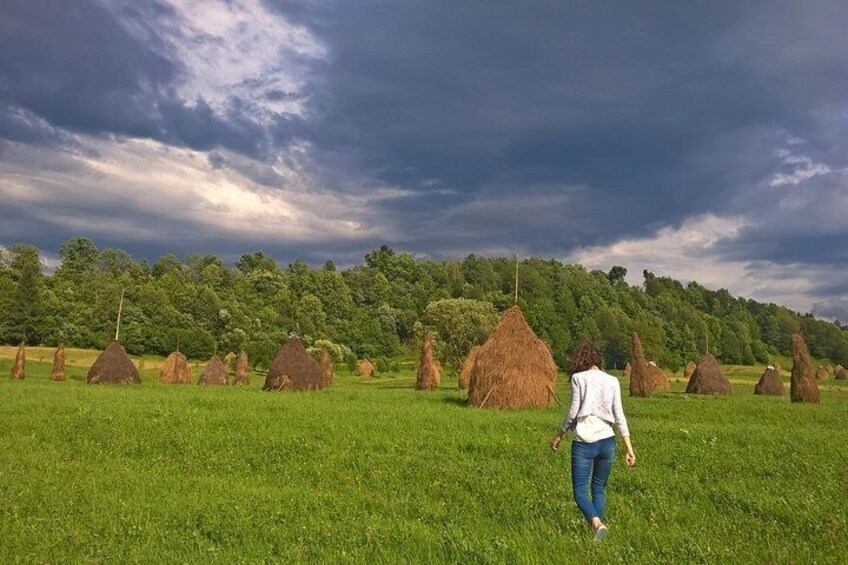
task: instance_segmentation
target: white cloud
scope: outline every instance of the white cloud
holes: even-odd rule
[[[770,186],[775,187],[787,185],[796,185],[813,177],[830,174],[832,171],[830,167],[822,163],[816,163],[809,158],[804,156],[794,155],[789,150],[781,149],[776,152],[776,155],[782,159],[782,163],[793,170],[788,173],[778,173],[773,176],[769,182]]]
[[[725,260],[714,250],[717,243],[738,238],[742,229],[750,225],[750,221],[741,217],[721,217],[709,214],[691,218],[678,227],[665,227],[649,238],[624,239],[609,245],[577,249],[567,261],[579,263],[589,268],[607,270],[616,264],[628,268],[628,279],[631,284],[641,284],[643,268],[659,276],[668,276],[683,281],[695,281],[709,288],[725,288],[734,294],[765,301],[772,301],[806,312],[812,307],[812,296],[817,284],[828,269],[817,269],[814,273],[800,265],[784,265],[763,261]]]

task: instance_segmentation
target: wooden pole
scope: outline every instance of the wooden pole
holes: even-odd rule
[[[493,390],[494,386],[494,384],[493,384],[485,396],[479,407],[480,408],[482,409],[485,405],[489,397]]]
[[[556,402],[557,406],[561,406],[561,404],[551,386],[550,385],[546,387],[548,391]]]
[[[121,321],[123,303],[124,299],[124,289],[122,288],[119,306],[119,310],[117,319],[115,336],[114,340],[117,341],[119,340],[119,333]]]
[[[517,306],[518,300],[518,296],[519,274],[519,267],[518,254],[515,254],[515,281],[514,298],[514,302]]]

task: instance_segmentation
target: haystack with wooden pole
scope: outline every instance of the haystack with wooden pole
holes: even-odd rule
[[[160,372],[158,382],[161,384],[192,384],[192,372],[185,355],[178,351],[174,351],[166,359]]]
[[[357,372],[360,376],[367,377],[373,377],[374,373],[374,367],[372,363],[368,359],[364,359],[358,363],[357,368]]]
[[[10,371],[10,380],[25,380],[25,371],[26,357],[25,344],[21,343],[17,351],[15,359]]]
[[[820,403],[820,392],[815,382],[809,358],[809,354],[807,346],[801,335],[794,334],[791,339],[792,343],[793,363],[790,386],[790,397],[792,402],[813,403]]]
[[[683,375],[686,380],[690,379],[692,375],[696,370],[697,366],[691,359],[684,367]]]
[[[653,361],[648,363],[648,369],[654,384],[654,391],[667,392],[670,387],[666,373]]]
[[[759,395],[764,395],[785,396],[785,387],[778,369],[772,365],[769,365],[761,376],[754,390],[754,394]]]
[[[433,357],[432,340],[429,333],[425,333],[422,342],[421,355],[417,371],[416,390],[436,390],[440,384],[440,371],[435,362]]]
[[[301,341],[296,337],[291,339],[280,349],[270,367],[263,388],[265,390],[307,390],[320,388],[322,373],[322,367],[306,350]]]
[[[632,353],[630,379],[629,388],[630,396],[637,397],[647,397],[652,394],[656,386],[656,374],[650,370],[644,354],[640,338],[634,330],[631,337]]]
[[[470,378],[469,387],[468,405],[474,407],[499,409],[537,407],[548,407],[558,402],[554,392],[557,368],[549,348],[533,331],[527,323],[520,308],[516,305],[507,310],[501,317],[489,338],[478,353]]]
[[[64,346],[60,344],[54,353],[54,357],[51,372],[51,380],[55,382],[65,381],[65,353]]]
[[[482,349],[482,346],[473,346],[464,362],[460,372],[458,383],[458,388],[464,390],[468,389],[475,362],[477,357]]]
[[[827,369],[823,366],[819,366],[816,371],[815,374],[815,378],[817,381],[822,380],[827,380],[828,376],[828,374]]]
[[[629,379],[632,373],[632,366],[630,362],[627,362],[624,368],[623,373],[624,378]]]
[[[216,353],[207,363],[201,372],[198,381],[199,385],[225,386],[228,384],[228,374],[227,367],[220,357]]]
[[[232,384],[235,385],[249,385],[250,381],[251,369],[249,363],[249,358],[247,353],[245,350],[241,350],[236,362],[235,369],[235,375]]]
[[[700,360],[686,387],[686,393],[694,394],[717,395],[731,395],[731,385],[729,381],[723,374],[715,358],[712,354],[707,353]]]
[[[840,380],[844,380],[848,379],[848,373],[844,367],[840,364],[834,368],[835,379]]]
[[[325,388],[331,386],[334,375],[334,368],[330,354],[325,348],[322,352],[320,364],[321,366],[321,376],[319,382],[319,388]]]
[[[123,346],[117,341],[113,341],[99,356],[89,370],[87,377],[87,384],[140,384],[141,380],[138,370],[127,354]]]

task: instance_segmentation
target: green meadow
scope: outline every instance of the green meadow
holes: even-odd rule
[[[368,380],[340,370],[331,389],[300,393],[264,393],[258,374],[250,387],[158,386],[156,360],[146,360],[142,386],[87,386],[84,367],[68,367],[69,381],[49,382],[50,364],[31,359],[24,382],[8,381],[9,359],[0,362],[0,562],[56,563],[340,563],[845,563],[848,523],[848,442],[846,438],[848,386],[832,380],[822,383],[822,405],[792,405],[787,398],[756,397],[752,393],[760,368],[727,367],[735,392],[728,398],[682,395],[683,382],[672,380],[672,391],[647,399],[624,399],[639,463],[633,470],[616,461],[608,497],[610,536],[596,542],[571,500],[568,448],[552,453],[547,445],[565,409],[501,412],[467,409],[453,379],[447,378],[438,392],[416,392],[410,369]],[[568,378],[561,374],[558,395],[568,404]]]

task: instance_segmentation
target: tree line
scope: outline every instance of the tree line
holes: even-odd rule
[[[266,365],[280,345],[294,333],[308,344],[329,348],[337,358],[386,360],[415,349],[425,329],[435,335],[438,355],[455,368],[473,344],[483,342],[500,312],[514,304],[515,262],[510,258],[469,255],[461,260],[418,260],[385,245],[366,254],[362,265],[338,270],[331,260],[316,269],[298,259],[283,268],[262,251],[242,255],[232,267],[211,254],[164,255],[153,263],[134,260],[126,251],[110,248],[100,249],[88,238],[74,237],[59,248],[60,263],[52,274],[44,274],[38,248],[22,243],[0,251],[0,341],[7,344],[25,343],[102,349],[113,339],[120,292],[125,293],[120,339],[130,353],[166,355],[177,348],[190,357],[204,359],[216,352],[247,350],[255,364]],[[638,331],[648,357],[673,371],[708,349],[725,364],[767,363],[774,354],[790,354],[790,335],[800,333],[806,340],[813,355],[845,364],[848,359],[848,333],[839,322],[831,323],[783,307],[732,296],[727,290],[710,290],[694,281],[686,284],[644,270],[642,286],[628,285],[624,267],[591,271],[551,259],[526,258],[519,265],[518,301],[530,325],[550,346],[559,367],[567,368],[571,351],[581,340],[590,339],[602,347],[607,367],[622,367],[629,360],[629,333]]]

